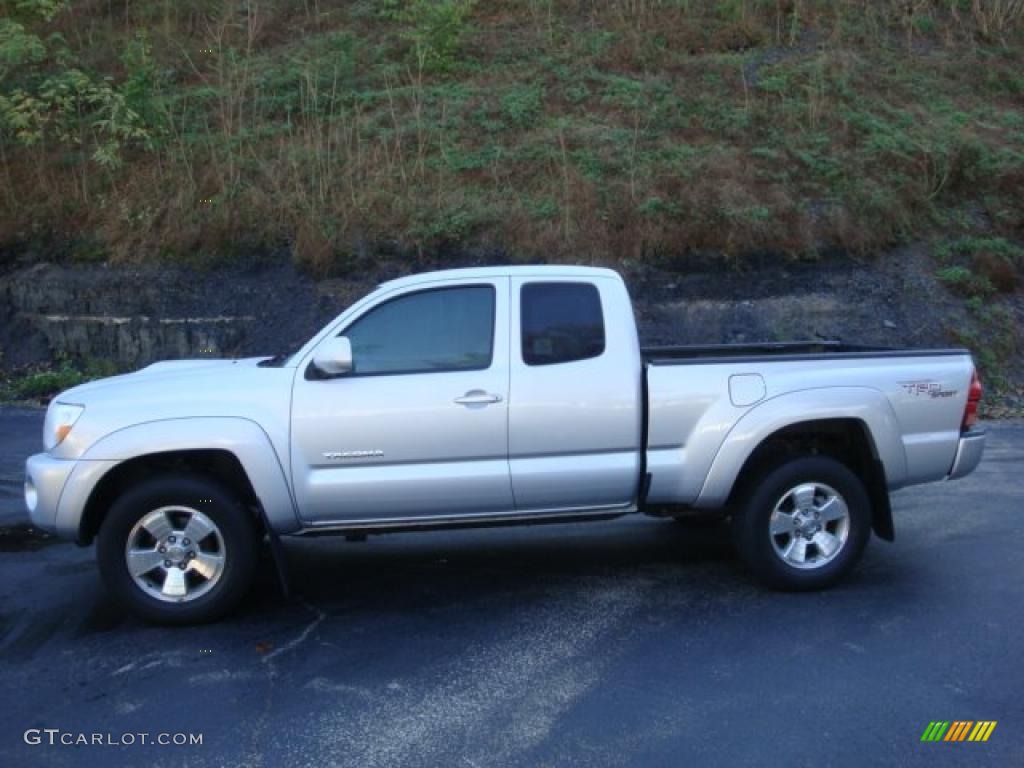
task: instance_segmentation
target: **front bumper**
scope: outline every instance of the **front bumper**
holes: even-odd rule
[[[65,486],[77,463],[76,461],[56,459],[45,452],[29,457],[26,462],[25,493],[26,506],[34,526],[48,532],[57,533],[57,515],[59,502]]]
[[[981,460],[987,436],[987,432],[983,429],[976,429],[962,435],[959,440],[957,450],[948,478],[953,479],[965,476],[970,473],[977,467]]]
[[[97,484],[108,471],[120,462],[113,460],[67,460],[55,458],[45,453],[32,455],[26,462],[25,500],[33,525],[43,530],[54,533],[62,539],[79,540],[82,516],[89,499]]]

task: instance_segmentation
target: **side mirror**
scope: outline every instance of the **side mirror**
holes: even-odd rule
[[[318,347],[313,359],[313,364],[318,371],[328,376],[336,376],[348,373],[353,370],[353,360],[351,344],[348,338],[341,336],[327,339]]]

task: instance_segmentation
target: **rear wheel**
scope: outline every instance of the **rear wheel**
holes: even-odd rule
[[[819,456],[808,456],[790,460],[770,471],[743,491],[733,522],[733,533],[737,549],[747,566],[764,582],[777,588],[791,590],[811,590],[831,586],[855,566],[863,554],[871,530],[871,503],[863,482],[845,465],[833,459]]]
[[[151,622],[166,624],[198,623],[218,619],[237,604],[250,587],[258,554],[257,530],[252,516],[231,492],[214,481],[191,475],[163,475],[144,482],[125,492],[112,506],[101,527],[97,542],[97,557],[101,573],[110,590],[137,615]]]

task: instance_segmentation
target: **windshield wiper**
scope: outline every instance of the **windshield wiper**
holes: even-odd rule
[[[280,353],[272,357],[262,360],[258,363],[258,367],[282,367],[284,363],[293,353],[289,352],[287,353]]]

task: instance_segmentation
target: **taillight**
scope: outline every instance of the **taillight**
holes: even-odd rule
[[[975,369],[972,373],[972,379],[969,388],[967,401],[964,412],[961,427],[962,432],[968,431],[976,424],[978,417],[978,407],[983,394],[983,388],[979,377]]]

